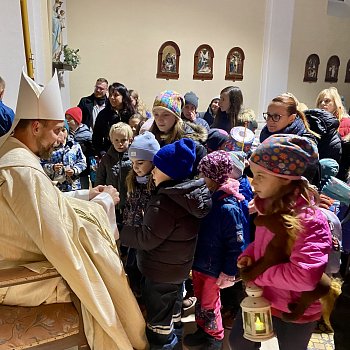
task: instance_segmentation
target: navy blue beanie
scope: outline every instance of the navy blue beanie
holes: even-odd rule
[[[210,129],[206,143],[207,148],[210,152],[219,150],[220,147],[227,141],[228,141],[229,137],[228,133],[224,130],[220,129],[217,129],[213,128],[215,129]]]
[[[183,180],[189,177],[190,173],[191,174],[196,157],[196,146],[194,141],[188,138],[184,138],[171,144],[169,144],[161,148],[156,154],[153,159],[153,163],[158,169],[170,177],[175,180]]]

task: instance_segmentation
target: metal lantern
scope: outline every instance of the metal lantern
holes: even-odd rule
[[[246,291],[248,295],[241,303],[242,311],[244,333],[244,337],[249,340],[256,342],[264,341],[270,339],[274,337],[271,314],[271,310],[270,303],[262,296],[263,290],[254,284],[250,284],[246,286]]]

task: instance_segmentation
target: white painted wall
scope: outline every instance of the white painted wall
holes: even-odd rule
[[[335,86],[344,97],[348,108],[350,107],[350,83],[344,83],[346,66],[347,63],[350,58],[350,18],[343,18],[327,15],[328,0],[307,0],[307,7],[304,0],[295,0],[294,21],[293,27],[292,42],[289,70],[288,90],[293,93],[310,108],[315,107],[316,97],[320,91],[331,86]],[[317,82],[303,82],[306,57],[313,53],[318,54],[320,58],[320,63]],[[340,66],[337,83],[324,82],[327,62],[331,55],[338,55],[340,59]]]
[[[174,89],[181,93],[193,90],[199,97],[199,110],[206,110],[211,99],[219,94],[222,89],[230,85],[237,85],[242,89],[245,105],[257,110],[260,97],[259,94],[264,30],[265,0],[222,0],[215,2],[211,0],[154,0],[145,2],[140,0],[117,1],[101,0],[75,0],[66,2],[68,42],[69,46],[80,49],[82,63],[76,70],[70,73],[71,95],[71,104],[77,104],[80,98],[92,93],[96,78],[105,76],[110,82],[117,81],[124,83],[127,87],[137,89],[148,106],[152,106],[155,95],[165,89]],[[167,40],[174,40],[181,50],[179,80],[170,80],[156,79],[157,60],[159,47]],[[200,44],[208,44],[214,49],[214,79],[210,81],[193,81],[193,56],[196,49]],[[234,46],[240,46],[245,51],[244,80],[240,82],[225,81],[225,68],[227,52]]]
[[[26,65],[24,51],[22,28],[21,20],[20,7],[19,1],[9,0],[0,0],[0,21],[1,25],[0,38],[0,48],[1,52],[0,57],[0,76],[6,81],[6,88],[3,102],[14,110],[16,106],[18,89],[22,67]]]

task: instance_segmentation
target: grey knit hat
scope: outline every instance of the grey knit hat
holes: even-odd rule
[[[198,105],[198,101],[199,99],[195,93],[191,91],[192,92],[187,92],[184,96],[185,101],[185,105],[188,104],[192,104],[196,109],[197,111]]]
[[[145,131],[144,133],[135,137],[132,143],[129,148],[128,152],[129,158],[135,158],[133,159],[144,160],[153,161],[154,156],[160,148],[160,146],[154,135],[150,131]]]

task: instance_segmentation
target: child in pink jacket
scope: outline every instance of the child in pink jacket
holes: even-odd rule
[[[253,153],[250,159],[250,164],[254,177],[252,184],[256,195],[254,201],[255,207],[259,214],[258,219],[272,218],[268,224],[262,225],[257,224],[254,242],[250,244],[238,259],[238,266],[241,270],[241,275],[244,280],[252,280],[257,285],[263,288],[263,296],[270,301],[272,310],[274,330],[278,340],[280,350],[306,350],[308,343],[317,321],[321,315],[321,305],[318,300],[312,303],[298,319],[291,322],[286,321],[288,315],[292,310],[291,306],[298,303],[302,292],[313,291],[320,281],[327,264],[328,256],[331,246],[331,235],[326,218],[314,204],[318,197],[316,190],[311,187],[303,175],[307,167],[315,164],[318,159],[318,154],[312,141],[295,135],[285,135],[277,134],[266,139]],[[239,312],[230,335],[231,350],[256,350],[256,343],[243,338],[242,316]],[[286,253],[279,252],[272,256],[271,242],[273,238],[277,238],[279,232],[285,241]],[[279,261],[276,265],[276,254]]]

